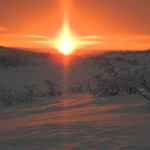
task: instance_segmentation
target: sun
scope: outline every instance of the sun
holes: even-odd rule
[[[71,43],[69,37],[65,36],[64,36],[61,43],[60,48],[61,52],[66,55],[69,55],[71,51],[72,47],[71,48]]]
[[[59,51],[65,55],[69,55],[73,50],[73,39],[71,37],[70,29],[68,19],[68,17],[65,17],[64,20],[63,24],[62,33],[59,44]]]
[[[54,38],[48,38],[48,40],[38,41],[34,41],[34,43],[40,43],[44,44],[49,45],[49,46],[54,48],[57,49],[58,52],[64,54],[64,55],[68,55],[72,53],[76,48],[76,45],[77,41],[74,37],[75,33],[74,33],[70,31],[71,29],[70,30],[69,20],[67,15],[64,15],[63,23],[62,27],[58,33]]]
[[[69,24],[69,21],[67,13],[64,15],[63,24],[60,30],[58,30],[57,34],[53,37],[47,37],[45,36],[42,41],[33,41],[33,43],[37,43],[47,45],[49,47],[53,47],[58,52],[65,55],[69,55],[73,53],[75,50],[80,49],[87,46],[92,45],[102,44],[98,39],[99,37],[95,35],[85,36],[80,36],[77,32],[72,30]]]

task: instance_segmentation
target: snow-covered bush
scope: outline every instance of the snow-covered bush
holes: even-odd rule
[[[99,66],[99,71],[100,73],[94,77],[95,81],[96,89],[97,93],[102,96],[111,95],[115,95],[128,93],[131,94],[134,90],[133,86],[131,80],[132,82],[132,76],[129,72],[128,68],[116,65],[109,62],[103,62],[97,66]]]
[[[11,89],[5,89],[2,87],[0,87],[0,98],[3,105],[8,106],[13,104],[13,99],[14,101],[12,91]]]
[[[78,86],[73,86],[75,87],[71,86],[69,88],[69,92],[74,93],[83,93],[84,91],[83,86],[84,88],[84,84],[80,82],[79,81]]]
[[[31,101],[35,100],[35,95],[36,85],[34,84],[30,85],[28,85],[23,87],[23,89],[26,91],[22,94],[24,94],[24,101]]]
[[[87,82],[84,82],[85,88],[85,92],[87,92],[91,94],[95,94],[96,91],[95,90],[92,86],[90,80],[87,80]]]
[[[31,85],[31,86],[28,85],[24,87],[18,91],[14,91],[11,89],[3,88],[5,87],[0,87],[0,102],[4,105],[6,106],[11,105],[17,103],[28,101],[32,101],[35,100],[35,85]]]
[[[138,84],[138,90],[139,94],[146,98],[146,99],[150,101],[150,70],[149,70],[146,68],[141,68],[143,69],[139,69],[137,72]]]
[[[47,90],[47,95],[50,96],[62,95],[61,94],[61,93],[59,89],[58,88],[58,84],[53,80],[45,80],[44,83],[48,91]]]

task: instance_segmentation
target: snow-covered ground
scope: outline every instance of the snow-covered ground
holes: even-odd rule
[[[27,85],[36,84],[40,89],[44,87],[44,80],[53,80],[61,87],[63,86],[64,74],[64,70],[63,65],[56,62],[50,61],[51,60],[46,60],[45,63],[40,64],[37,66],[21,66],[13,68],[14,67],[10,67],[6,69],[4,68],[0,68],[0,85],[7,88],[16,89]],[[79,85],[77,84],[80,82],[85,82],[90,79],[92,79],[93,76],[97,74],[98,71],[95,64],[90,63],[86,63],[85,60],[79,60],[79,62],[73,62],[69,64],[67,71],[68,81],[68,85],[73,86]]]
[[[56,97],[40,99],[36,101],[32,102],[27,102],[14,105],[7,107],[0,107],[0,149],[3,150],[149,150],[150,148],[150,141],[149,143],[150,135],[150,113],[145,110],[146,108],[147,100],[138,95],[133,95],[112,97],[102,98],[97,98],[86,94],[81,95],[69,95],[60,97]]]
[[[35,101],[20,103],[9,106],[4,106],[0,105],[0,150],[150,150],[150,105],[147,111],[148,101],[138,94],[122,96],[106,97],[98,97],[86,94],[67,94],[62,96],[39,98]],[[36,84],[38,88],[43,89],[44,85],[43,81],[47,79],[56,81],[62,89],[64,83],[64,79],[67,78],[68,85],[75,86],[79,84],[79,82],[85,82],[92,79],[94,75],[98,74],[98,70],[95,64],[91,63],[91,61],[86,61],[79,58],[75,61],[70,62],[67,69],[62,64],[56,63],[46,58],[45,63],[39,63],[37,66],[33,65],[13,67],[4,68],[0,66],[0,86],[17,90],[26,85]],[[129,60],[129,62],[124,61],[116,63],[125,66],[129,66],[131,70],[135,70],[141,68],[146,64],[149,68],[150,61],[148,55],[134,54],[131,56],[122,54],[118,56]],[[133,60],[134,55],[137,60],[137,64],[131,64],[130,59]],[[117,54],[112,54],[108,56],[114,58]]]

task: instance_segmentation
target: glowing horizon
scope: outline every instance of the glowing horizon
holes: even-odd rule
[[[53,48],[58,49],[56,50],[60,53],[63,53],[64,55],[68,55],[72,53],[74,51],[78,49],[80,49],[90,45],[101,44],[103,43],[100,41],[99,41],[101,38],[101,36],[95,35],[84,36],[80,36],[78,32],[78,34],[71,30],[70,24],[69,22],[69,18],[67,13],[65,13],[61,29],[59,30],[59,34],[56,35],[52,37],[46,37],[40,41],[33,41],[33,43],[37,43],[46,45]]]
[[[50,52],[56,52],[68,54],[74,53],[81,54],[87,54],[93,53],[97,51],[104,50],[145,50],[150,49],[150,29],[149,31],[150,22],[149,18],[150,10],[148,6],[150,5],[150,0],[125,0],[127,1],[114,0],[116,1],[110,0],[105,1],[101,0],[96,1],[86,0],[79,1],[73,0],[39,0],[34,1],[26,0],[22,0],[20,1],[16,0],[12,1],[7,0],[1,1],[0,10],[1,15],[0,22],[0,45],[7,47],[14,47],[32,49],[39,51],[43,51],[49,49]],[[8,3],[10,4],[8,7]]]

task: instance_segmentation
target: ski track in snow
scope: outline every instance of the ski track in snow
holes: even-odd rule
[[[150,113],[145,111],[145,106],[147,102],[145,99],[138,95],[133,95],[113,97],[103,98],[98,98],[90,95],[84,94],[82,95],[72,95],[57,97],[50,97],[39,99],[33,102],[27,102],[5,107],[4,106],[0,107],[0,149],[3,150],[149,150],[150,148],[150,141],[149,143],[150,135]]]

